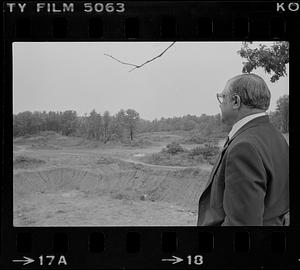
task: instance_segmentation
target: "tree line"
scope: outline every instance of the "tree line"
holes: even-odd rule
[[[13,115],[13,136],[23,136],[29,134],[37,134],[43,131],[54,131],[66,136],[81,136],[90,139],[102,140],[105,143],[113,137],[115,138],[123,139],[128,135],[131,140],[133,140],[134,134],[137,128],[139,118],[139,114],[135,110],[131,109],[126,110],[122,109],[115,115],[111,115],[109,111],[105,111],[102,116],[99,112],[98,114],[94,108],[89,115],[79,116],[75,110],[41,112],[37,111],[32,112],[28,111],[21,112]]]
[[[149,132],[166,131],[183,130],[188,131],[196,129],[201,130],[202,134],[206,136],[213,132],[218,132],[227,128],[222,124],[220,114],[214,115],[209,115],[203,114],[199,116],[187,114],[186,116],[178,117],[154,119],[153,121],[141,119],[138,112],[132,109],[122,109],[113,116],[107,110],[103,114],[97,113],[94,108],[89,115],[78,116],[76,111],[72,110],[43,112],[37,111],[32,112],[28,111],[21,112],[13,115],[13,137],[20,136],[37,134],[43,131],[54,131],[66,136],[80,136],[89,139],[101,140],[105,143],[110,140],[134,140],[136,133]]]
[[[72,110],[43,112],[37,111],[32,112],[28,111],[21,112],[13,115],[13,137],[20,136],[37,134],[43,131],[53,131],[66,136],[78,136],[101,141],[105,143],[110,140],[133,140],[137,133],[148,132],[183,130],[187,131],[198,130],[204,136],[208,136],[220,133],[229,132],[230,128],[222,123],[220,114],[214,115],[209,115],[203,114],[199,116],[189,114],[184,116],[155,119],[153,121],[141,119],[139,113],[132,109],[122,110],[112,116],[109,111],[105,111],[102,115],[93,109],[88,115],[78,116],[76,111]],[[284,133],[289,131],[289,95],[284,95],[278,99],[275,112],[269,112],[270,119],[274,126]]]

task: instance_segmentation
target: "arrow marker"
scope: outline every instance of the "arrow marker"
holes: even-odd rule
[[[175,264],[180,262],[184,260],[183,259],[175,256],[171,256],[174,258],[166,259],[162,259],[162,261],[172,261],[173,263],[171,264]]]
[[[35,261],[34,260],[30,258],[23,256],[24,259],[18,260],[11,260],[14,262],[23,262],[23,265],[26,265],[31,263]]]

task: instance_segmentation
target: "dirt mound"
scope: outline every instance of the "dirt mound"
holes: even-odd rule
[[[65,191],[79,190],[85,193],[89,196],[93,194],[100,194],[110,195],[115,198],[141,201],[139,200],[162,201],[171,202],[187,208],[193,210],[197,209],[199,196],[208,177],[209,172],[198,169],[168,170],[154,168],[146,168],[141,165],[135,164],[131,167],[123,162],[123,166],[112,167],[97,173],[88,171],[70,168],[56,168],[31,172],[22,172],[14,174],[14,193],[15,199],[35,193],[47,193]]]
[[[35,168],[44,165],[46,162],[43,160],[30,157],[21,155],[17,156],[15,156],[13,162],[13,167],[17,169],[22,168]]]
[[[31,149],[37,149],[52,150],[57,150],[62,148],[56,145],[50,144],[43,142],[41,143],[36,143],[31,145]]]

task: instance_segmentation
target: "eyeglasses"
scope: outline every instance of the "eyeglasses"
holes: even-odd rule
[[[218,100],[220,104],[222,104],[226,96],[226,94],[222,94],[218,93],[216,95]],[[232,95],[231,93],[231,98],[232,98],[238,94],[233,93]]]
[[[217,93],[216,95],[218,100],[220,104],[222,104],[224,99],[226,95],[225,94],[221,94]]]

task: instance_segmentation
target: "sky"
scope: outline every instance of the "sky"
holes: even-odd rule
[[[13,114],[25,111],[53,111],[76,110],[79,115],[89,114],[93,109],[102,114],[107,110],[112,114],[116,114],[120,109],[135,109],[143,119],[150,120],[187,115],[187,114],[200,116],[201,114],[214,115],[221,112],[215,95],[223,90],[228,79],[241,73],[244,59],[239,56],[237,52],[241,47],[242,42],[177,42],[160,57],[139,69],[129,72],[132,67],[120,63],[104,54],[109,54],[121,61],[136,64],[141,64],[158,55],[169,46],[172,42],[13,42]],[[277,98],[285,94],[289,94],[289,84],[288,77],[283,77],[275,83],[270,82],[270,75],[260,68],[253,71],[265,80],[271,92],[271,101],[269,111],[275,110]],[[271,46],[272,42],[255,42],[249,47],[254,47],[261,43]]]

